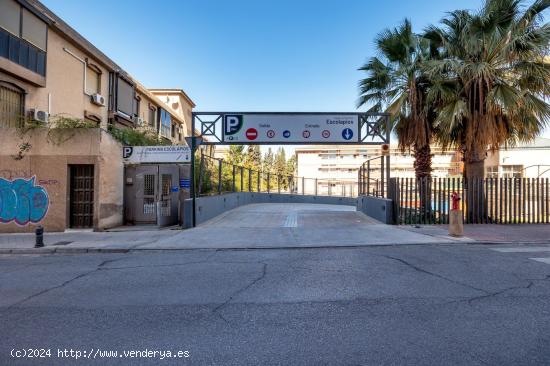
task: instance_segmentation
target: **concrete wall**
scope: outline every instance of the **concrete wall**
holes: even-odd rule
[[[361,211],[368,216],[373,218],[383,223],[388,224],[394,224],[393,215],[393,201],[389,199],[384,198],[380,198],[368,196],[362,196],[357,199],[357,211]]]
[[[333,204],[355,206],[357,201],[355,198],[347,197],[299,195],[268,193],[246,192],[237,192],[217,196],[201,197],[196,199],[196,224],[198,225],[207,221],[225,212],[243,205],[258,203],[304,203]],[[187,228],[192,227],[192,199],[188,199],[184,201],[182,211],[184,214],[183,226]]]
[[[13,205],[9,205],[7,196],[3,198],[5,202],[0,202],[0,218],[7,216],[8,220],[0,221],[0,233],[33,231],[35,226],[41,224],[48,231],[63,231],[69,226],[69,164],[94,164],[94,229],[104,229],[122,224],[123,190],[123,170],[121,145],[107,133],[98,129],[63,130],[61,135],[48,135],[48,129],[36,129],[24,134],[17,130],[5,128],[0,135],[0,195],[13,195],[11,191],[19,192],[15,184],[28,185],[30,190],[25,197],[32,197],[26,205],[18,205],[14,208],[19,214],[20,220],[9,219],[11,215],[8,210],[14,210]],[[21,143],[29,143],[32,147],[20,159],[16,156]],[[33,220],[29,219],[29,210],[37,210]],[[34,176],[34,182],[28,183]]]

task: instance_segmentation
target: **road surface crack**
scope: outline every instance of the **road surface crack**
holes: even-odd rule
[[[48,288],[37,293],[31,295],[7,307],[7,309],[11,309],[12,308],[20,305],[32,299],[47,293],[56,289],[58,289],[64,287],[74,281],[89,275],[94,272],[98,271],[100,269],[99,266],[94,269],[90,271],[80,274],[58,285]]]
[[[424,269],[410,263],[400,258],[389,256],[384,255],[384,257],[397,261],[419,272],[433,276],[464,287],[485,293],[487,296],[491,294],[489,291],[455,280],[441,275],[433,272],[428,271]]]
[[[236,297],[249,289],[257,283],[265,278],[267,271],[267,263],[259,262],[263,264],[262,271],[260,275],[252,280],[251,282],[236,291],[229,296],[227,300],[222,303],[214,308],[211,312],[216,314],[224,321],[228,323],[227,319],[224,318],[219,311],[221,310],[228,304]]]

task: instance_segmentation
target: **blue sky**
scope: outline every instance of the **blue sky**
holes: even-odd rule
[[[442,18],[446,12],[457,8],[478,9],[481,0],[433,0],[429,1],[393,0],[378,1],[368,0],[279,0],[275,1],[245,0],[224,1],[204,0],[165,0],[161,1],[97,0],[87,2],[63,0],[41,0],[52,10],[147,87],[183,88],[196,103],[198,111],[354,111],[357,97],[357,82],[363,76],[357,70],[367,58],[374,55],[373,39],[382,28],[395,26],[407,16],[417,31]]]

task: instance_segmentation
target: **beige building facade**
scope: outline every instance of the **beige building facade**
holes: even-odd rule
[[[149,130],[167,143],[184,145],[191,128],[191,112],[195,104],[182,89],[161,89],[149,90],[37,0],[0,0],[0,196],[0,232],[31,231],[37,225],[43,225],[47,231],[59,231],[70,227],[104,229],[123,224],[123,186],[122,144],[115,140],[107,130],[111,128]],[[61,116],[77,121],[86,121],[89,128],[62,132],[68,140],[52,138],[52,128]],[[21,186],[36,191],[36,202],[26,196]],[[27,130],[29,120],[44,127]],[[42,217],[41,211],[45,206],[46,210]]]

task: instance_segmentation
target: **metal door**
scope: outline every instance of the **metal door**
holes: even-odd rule
[[[157,220],[157,211],[158,187],[158,166],[141,166],[136,169],[135,182],[135,201],[134,218],[136,223],[150,223],[155,224]]]
[[[165,226],[177,224],[178,220],[178,211],[179,171],[178,167],[174,165],[159,165],[159,198],[158,207],[157,224],[160,226]]]
[[[94,165],[70,165],[70,228],[89,228],[93,227],[94,195]]]

